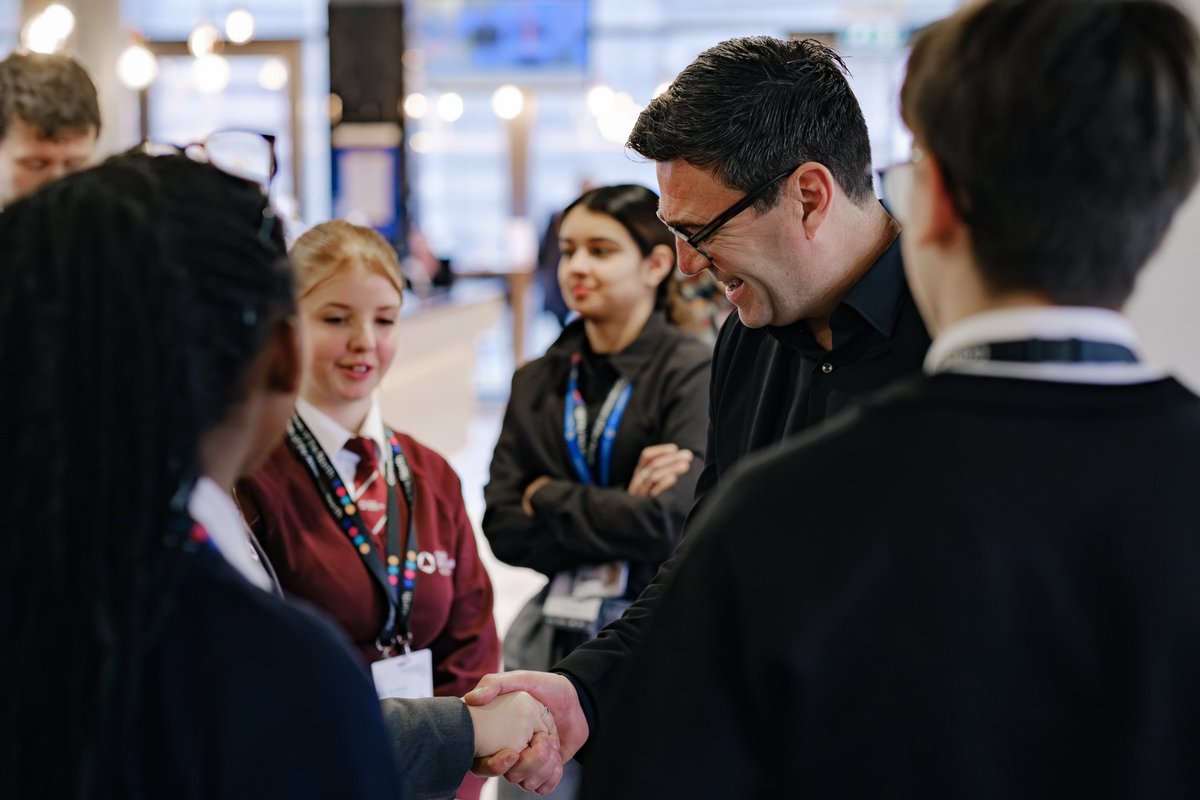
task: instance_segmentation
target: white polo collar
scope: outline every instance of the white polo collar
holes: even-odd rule
[[[376,443],[378,456],[389,451],[384,423],[377,399],[373,397],[369,411],[358,432],[351,432],[303,398],[298,398],[296,406],[297,413],[312,432],[318,443],[331,458],[344,449],[348,441],[356,436],[366,436]]]
[[[251,583],[268,592],[274,592],[274,582],[259,559],[249,539],[251,535],[234,501],[216,482],[205,476],[198,479],[188,501],[188,511],[193,520],[204,528],[218,551],[237,571]]]
[[[970,316],[949,326],[934,339],[924,363],[924,371],[929,374],[948,372],[1034,380],[1097,384],[1132,384],[1158,380],[1165,376],[1165,371],[1140,361],[1134,364],[1115,362],[1012,362],[957,358],[964,350],[992,343],[1033,339],[1053,340],[1076,339],[1116,344],[1129,348],[1141,359],[1140,344],[1133,326],[1125,316],[1112,310],[1092,307],[1035,306],[991,310]]]

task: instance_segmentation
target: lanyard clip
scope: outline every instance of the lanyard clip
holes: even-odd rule
[[[385,659],[397,655],[409,655],[411,652],[411,634],[405,637],[393,636],[390,642],[385,643],[377,639],[376,646]]]

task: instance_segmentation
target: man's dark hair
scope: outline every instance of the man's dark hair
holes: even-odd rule
[[[857,204],[873,198],[869,136],[861,108],[848,83],[845,64],[836,52],[814,40],[790,41],[761,36],[727,40],[701,53],[641,114],[626,144],[640,155],[658,162],[680,159],[697,168],[711,170],[725,185],[747,191],[778,174],[812,160],[827,167],[844,192]],[[770,209],[779,199],[779,185],[771,187],[755,205],[761,210]]]
[[[1137,274],[1163,238],[1175,212],[1191,190],[1200,171],[1200,45],[1195,28],[1183,12],[1164,0],[993,0],[930,26],[915,42],[902,95],[903,115],[921,145],[937,158],[960,216],[969,224],[975,255],[992,290],[1042,290],[1057,304],[1120,307],[1131,294]]]
[[[101,124],[96,88],[86,71],[73,59],[62,54],[13,53],[0,62],[0,141],[6,137],[11,120],[15,117],[38,130],[42,137],[55,140],[63,135],[84,132],[91,128],[99,132]]]
[[[0,722],[18,735],[0,736],[0,797],[141,797],[145,792],[141,741],[155,733],[145,728],[145,685],[168,685],[155,645],[163,638],[188,634],[166,625],[181,599],[182,576],[190,569],[185,536],[191,524],[182,508],[200,471],[200,437],[221,423],[247,394],[247,371],[294,312],[293,283],[278,222],[264,232],[264,198],[258,186],[180,156],[125,155],[60,180],[4,209],[0,224],[0,370],[25,377],[0,392],[0,414],[15,423],[5,437],[5,455],[16,465],[0,482],[5,536],[0,537],[0,629],[13,635],[0,662],[6,679],[20,688],[0,697]],[[29,342],[45,347],[41,357],[29,358]]]

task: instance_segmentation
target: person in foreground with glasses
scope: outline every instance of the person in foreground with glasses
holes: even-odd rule
[[[705,506],[610,714],[632,729],[656,733],[634,739],[606,726],[587,766],[584,796],[593,798],[926,797],[1189,797],[1200,784],[1200,499],[1200,398],[1140,359],[1135,331],[1120,310],[1200,173],[1200,36],[1182,11],[1162,0],[995,0],[969,5],[916,37],[902,93],[902,112],[915,137],[914,162],[889,180],[891,205],[905,226],[904,263],[917,304],[935,337],[923,370],[828,425],[740,465]],[[818,497],[799,524],[790,516],[798,486]],[[771,553],[769,563],[745,559],[744,552]],[[685,771],[663,769],[674,764],[714,765]]]
[[[9,688],[0,701],[0,717],[9,733],[0,746],[0,797],[262,797],[325,798],[443,797],[453,791],[473,756],[506,749],[512,761],[537,730],[552,737],[554,724],[542,705],[527,696],[499,714],[480,716],[456,698],[383,702],[386,730],[376,694],[333,623],[274,594],[229,493],[237,477],[254,469],[278,442],[293,408],[301,371],[293,281],[277,222],[262,236],[264,197],[258,186],[184,157],[127,154],[47,186],[0,212],[0,368],[15,379],[0,395],[0,412],[10,421],[0,493],[5,516],[0,557],[0,629],[7,633],[0,669]]]
[[[676,235],[680,270],[689,276],[706,269],[721,283],[737,311],[723,325],[714,350],[705,464],[697,485],[697,498],[709,492],[739,459],[816,424],[895,379],[917,371],[930,341],[905,283],[898,239],[899,227],[873,194],[868,131],[839,55],[817,42],[752,37],[726,41],[702,53],[641,115],[628,141],[634,151],[655,161],[661,193],[658,216]],[[669,560],[627,614],[555,667],[555,673],[515,672],[486,677],[467,702],[483,703],[511,688],[531,691],[554,711],[566,759],[576,753],[602,718],[611,687],[653,616],[654,607],[674,568]],[[505,777],[530,789],[554,784],[554,767],[526,757]],[[798,484],[791,516],[801,519],[820,498]]]

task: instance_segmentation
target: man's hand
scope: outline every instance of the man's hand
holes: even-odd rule
[[[589,730],[574,685],[562,675],[532,671],[513,671],[485,676],[475,689],[463,698],[469,706],[484,706],[511,692],[524,691],[550,709],[557,731],[557,743],[548,735],[535,735],[534,740],[521,754],[515,766],[506,752],[499,753],[493,758],[477,758],[473,767],[475,774],[488,776],[499,775],[529,791],[547,795],[556,787],[561,777],[563,764],[572,758],[587,740]]]
[[[636,496],[655,497],[675,485],[679,477],[687,473],[691,466],[694,456],[690,450],[681,449],[673,442],[647,446],[642,451],[627,490],[630,495]]]

